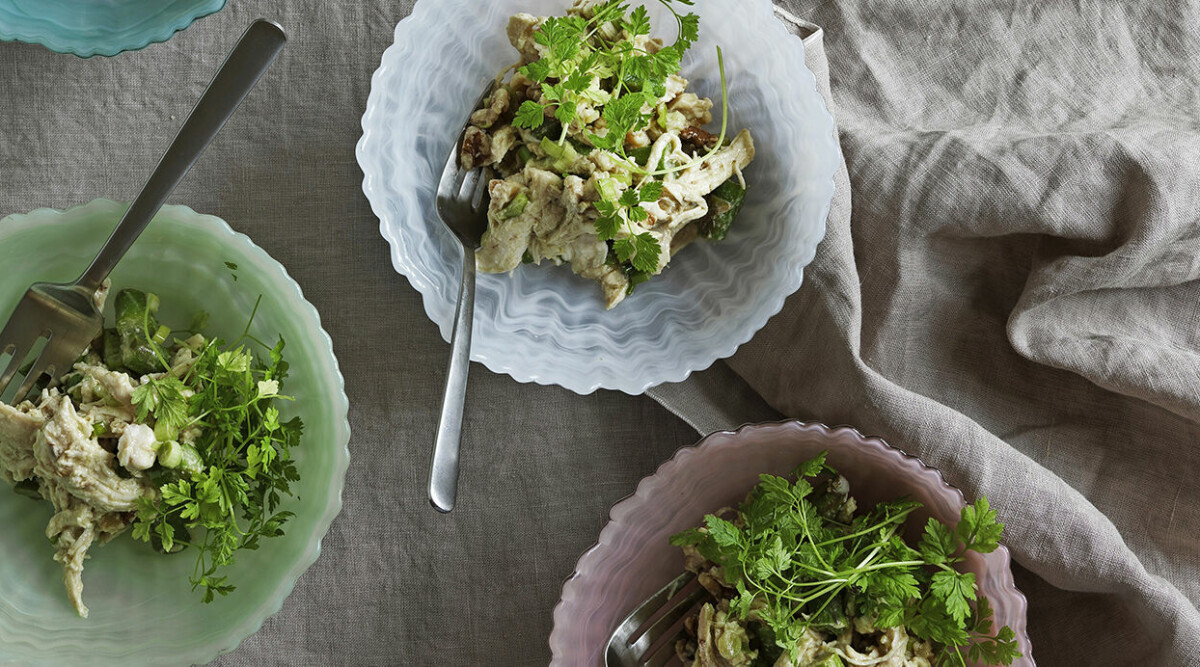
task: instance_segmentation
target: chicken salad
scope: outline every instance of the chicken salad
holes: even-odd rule
[[[745,128],[729,140],[727,108],[717,136],[703,128],[713,121],[713,101],[688,91],[689,83],[680,73],[682,56],[698,37],[699,21],[695,14],[680,15],[673,0],[661,0],[678,22],[679,35],[672,45],[651,35],[649,15],[644,6],[633,9],[619,0],[577,0],[564,17],[539,17],[524,13],[511,17],[506,34],[521,58],[497,77],[497,86],[473,114],[461,140],[460,164],[464,169],[488,168],[497,176],[489,182],[488,228],[476,257],[480,271],[507,273],[526,263],[568,264],[577,275],[599,283],[608,309],[617,305],[639,284],[662,271],[676,253],[697,240],[724,240],[745,199],[747,184],[742,172],[756,156],[753,138]],[[727,105],[727,90],[721,62],[722,98]]]
[[[963,508],[959,523],[953,528],[930,517],[919,545],[907,545],[901,532],[908,516],[922,505],[904,498],[860,509],[845,478],[826,463],[824,453],[798,466],[790,479],[766,474],[741,505],[707,515],[702,526],[674,535],[670,542],[683,550],[685,565],[712,597],[685,621],[685,636],[676,642],[676,653],[686,666],[704,667],[928,667],[966,664],[966,659],[987,664],[1009,664],[1020,655],[1013,631],[1007,625],[993,632],[990,605],[977,591],[974,574],[954,568],[968,551],[984,553],[996,550],[1003,527],[985,498]]]
[[[231,345],[202,333],[208,316],[199,313],[188,330],[177,333],[157,321],[158,296],[129,288],[115,295],[115,318],[66,375],[15,407],[0,403],[0,477],[22,495],[50,503],[54,511],[45,531],[60,565],[68,598],[80,617],[89,616],[83,597],[83,569],[92,549],[128,532],[164,555],[190,549],[198,555],[192,588],[204,591],[205,602],[235,589],[220,572],[240,549],[254,549],[260,539],[278,536],[292,513],[277,509],[298,477],[290,451],[298,444],[303,426],[298,418],[283,422],[276,403],[291,399],[281,393],[288,366],[282,356],[284,344],[266,345],[246,333]],[[260,362],[249,349],[256,344],[265,347],[270,362]]]

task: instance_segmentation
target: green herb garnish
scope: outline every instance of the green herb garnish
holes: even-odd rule
[[[726,582],[738,591],[730,606],[733,617],[761,622],[760,633],[794,658],[798,644],[809,628],[837,633],[848,627],[852,616],[872,617],[877,628],[904,626],[910,634],[935,644],[938,665],[964,666],[967,659],[1007,665],[1020,655],[1013,631],[1005,625],[992,635],[991,609],[985,597],[978,596],[974,574],[956,571],[952,565],[963,562],[967,551],[986,553],[996,550],[1003,528],[985,497],[964,508],[955,529],[930,518],[917,549],[909,547],[900,536],[906,519],[921,504],[904,499],[881,503],[863,513],[851,515],[846,504],[848,487],[821,455],[797,467],[794,483],[782,477],[764,474],[734,521],[708,514],[704,527],[685,531],[670,538],[675,546],[695,545],[700,554],[720,567]]]
[[[556,168],[568,165],[550,145],[564,146],[573,123],[587,122],[578,116],[584,106],[599,110],[605,128],[602,133],[584,132],[589,147],[611,152],[628,172],[644,176],[642,187],[619,193],[615,187],[600,190],[601,200],[595,203],[602,217],[595,223],[599,239],[612,241],[612,251],[638,280],[631,280],[631,288],[656,271],[663,248],[657,238],[632,226],[649,218],[641,203],[657,201],[663,183],[656,179],[700,163],[723,145],[727,125],[723,122],[721,138],[707,153],[683,165],[670,165],[657,169],[642,166],[637,149],[626,149],[627,136],[646,130],[656,118],[654,108],[665,93],[668,78],[679,71],[684,54],[699,38],[699,17],[694,13],[682,14],[675,5],[694,6],[694,0],[659,0],[676,19],[678,34],[675,42],[652,53],[637,46],[637,41],[651,33],[649,14],[643,5],[631,10],[624,0],[608,0],[595,6],[591,18],[576,15],[547,18],[534,37],[546,49],[543,57],[520,68],[520,73],[541,86],[541,101],[527,100],[515,111],[514,127],[537,131],[556,121],[560,127],[557,140],[543,139],[543,148],[556,162]],[[728,105],[723,63],[719,50],[723,104]]]
[[[618,195],[616,183],[611,179],[602,179],[597,182],[597,189],[602,198],[594,203],[601,216],[596,223],[597,236],[604,241],[612,241],[612,248],[620,262],[629,263],[640,273],[653,273],[658,269],[661,247],[657,239],[648,231],[637,232],[636,223],[647,220],[649,215],[640,203],[658,201],[662,191],[662,182],[650,181],[639,188],[630,188]]]
[[[159,438],[160,498],[139,498],[133,538],[156,544],[167,554],[186,546],[197,550],[196,563],[191,580],[193,590],[203,589],[205,603],[236,589],[219,570],[233,563],[236,551],[258,549],[261,539],[279,536],[293,513],[277,509],[299,476],[290,452],[298,444],[304,426],[299,418],[282,421],[276,402],[293,400],[280,392],[288,373],[283,339],[270,346],[249,334],[258,306],[257,302],[241,337],[230,346],[214,338],[195,351],[195,362],[180,376],[172,375],[166,347],[148,340],[156,367],[132,395],[139,422],[154,418],[156,434]],[[267,361],[259,361],[251,351],[251,345],[265,349]]]

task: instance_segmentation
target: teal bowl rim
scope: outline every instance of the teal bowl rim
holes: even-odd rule
[[[351,429],[348,417],[349,400],[345,390],[345,380],[333,347],[332,339],[322,326],[319,312],[304,296],[301,288],[282,265],[246,235],[236,231],[224,220],[216,216],[199,213],[186,205],[165,205],[163,209],[182,213],[212,227],[218,235],[245,246],[248,255],[258,254],[276,268],[284,283],[291,286],[295,295],[304,305],[298,313],[302,319],[310,318],[315,322],[318,339],[327,344],[338,396],[332,406],[335,413],[334,424],[338,432],[336,453],[330,496],[327,501],[325,514],[316,521],[314,534],[318,536],[283,579],[283,583],[272,597],[259,606],[260,613],[229,633],[227,637],[212,643],[218,648],[206,648],[188,656],[178,655],[172,657],[191,663],[206,663],[239,647],[243,641],[258,633],[267,619],[278,613],[302,576],[320,558],[322,545],[334,520],[342,510],[346,475],[350,461],[349,444]],[[44,207],[21,214],[13,214],[0,218],[0,238],[15,229],[29,229],[55,223],[47,220],[33,221],[38,216],[58,217],[81,209],[109,207],[123,212],[130,204],[105,198],[97,198],[87,203],[62,209]]]
[[[94,38],[72,35],[67,37],[44,32],[42,28],[7,27],[0,23],[0,41],[14,41],[40,45],[54,52],[74,55],[84,58],[90,58],[94,56],[111,57],[127,51],[138,51],[151,45],[168,41],[177,33],[187,29],[197,20],[221,11],[227,4],[228,0],[209,0],[173,19],[167,18],[162,24],[151,26],[136,32],[125,32]],[[103,40],[98,45],[92,39]]]

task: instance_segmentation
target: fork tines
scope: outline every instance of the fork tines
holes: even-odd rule
[[[662,588],[626,617],[610,638],[606,651],[605,659],[607,667],[659,667],[667,664],[675,658],[675,642],[683,635],[684,621],[709,594],[692,573],[685,572]]]
[[[37,330],[28,320],[27,308],[21,308],[20,304],[0,333],[0,361],[9,356],[8,364],[0,365],[0,399],[4,396],[18,375],[24,376],[20,387],[14,394],[12,404],[18,403],[33,390],[35,384],[42,374],[33,375],[33,366],[45,354],[45,348],[39,344],[48,337],[47,332]]]
[[[8,363],[0,363],[0,396],[1,401],[5,395],[12,394],[9,403],[15,405],[27,399],[31,399],[52,383],[54,370],[41,362],[46,353],[43,344],[47,339],[43,336],[31,347],[21,348],[15,345],[9,345],[7,349],[0,349],[0,362],[9,357]],[[20,386],[14,391],[9,391],[18,385],[17,379]]]
[[[66,373],[102,328],[102,322],[93,305],[89,294],[78,289],[40,283],[30,288],[19,302],[0,332],[0,359],[12,355],[7,364],[0,367],[0,399],[8,395],[8,403],[14,405],[31,398]],[[24,375],[19,388],[11,392],[18,375]]]

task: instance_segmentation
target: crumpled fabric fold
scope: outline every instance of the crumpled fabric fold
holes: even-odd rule
[[[779,6],[820,26],[799,22],[809,62],[837,120],[845,159],[825,238],[801,288],[778,315],[730,360],[683,383],[651,389],[652,396],[702,431],[736,426],[740,415],[762,415],[764,403],[783,416],[855,426],[921,457],[971,497],[986,494],[1001,514],[1020,586],[1029,598],[1033,656],[1040,664],[1153,665],[1193,665],[1200,662],[1200,305],[1200,37],[1191,29],[1200,17],[1199,3],[1019,3],[1010,9],[979,1],[954,7],[920,0],[864,4],[787,0]],[[718,411],[705,404],[720,401],[712,377],[744,381]]]

